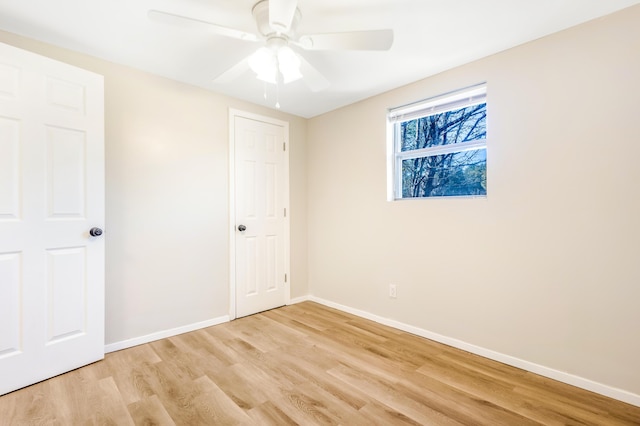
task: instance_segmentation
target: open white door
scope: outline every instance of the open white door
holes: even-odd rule
[[[234,225],[232,246],[236,247],[232,255],[232,275],[235,279],[235,317],[241,317],[285,305],[289,298],[287,278],[288,262],[289,228],[286,208],[288,204],[288,166],[287,159],[288,123],[248,114],[232,111],[231,115],[234,180],[234,215],[231,221]]]
[[[0,395],[104,358],[104,238],[90,235],[90,228],[102,228],[104,221],[104,126],[103,77],[8,45],[0,45]]]

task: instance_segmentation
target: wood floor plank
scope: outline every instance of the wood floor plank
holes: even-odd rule
[[[191,420],[187,423],[181,423],[187,425],[194,425],[198,424],[209,425],[250,425],[253,423],[250,417],[246,411],[233,402],[234,401],[209,378],[205,376],[197,380],[196,383],[201,392],[194,401],[194,406],[200,417],[197,421]]]
[[[271,310],[263,312],[260,314],[280,323],[294,330],[297,330],[305,333],[308,335],[312,335],[319,331],[325,330],[324,326],[323,328],[317,329],[298,321],[294,314],[288,311],[283,308],[279,309]]]
[[[640,425],[640,408],[561,383],[311,302],[304,302],[109,354],[102,361],[0,397],[0,426],[53,425],[157,425],[161,426],[186,425],[468,425]]]
[[[408,374],[404,373],[395,388],[404,395],[443,414],[464,424],[515,424],[523,426],[528,425],[539,425],[540,423],[515,410],[511,406],[499,405],[486,400],[475,395],[464,392],[439,381],[420,374]]]
[[[340,424],[340,418],[325,404],[326,402],[308,393],[306,393],[299,387],[286,390],[281,390],[277,396],[275,396],[274,402],[286,415],[294,420],[297,424],[304,425],[314,424],[327,425],[335,425]]]
[[[123,370],[114,369],[111,376],[115,381],[122,396],[124,403],[128,405],[154,395],[154,388],[149,382],[149,377],[147,373],[150,368],[150,364],[144,362],[140,364],[135,363],[135,368],[130,368]]]
[[[561,389],[548,392],[519,387],[514,388],[514,394],[528,402],[525,405],[531,409],[530,416],[537,417],[541,420],[551,419],[562,422],[565,424],[572,423],[596,425],[601,424],[602,419],[607,419],[608,424],[625,425],[640,425],[640,414],[636,414],[633,419],[627,418],[619,412],[613,414],[608,410],[602,408],[594,404],[586,405],[576,400],[568,399],[562,396],[564,386],[557,386]]]
[[[175,344],[173,338],[163,339],[150,343],[151,346],[158,355],[164,362],[164,364],[171,366],[178,375],[188,380],[193,380],[203,376],[204,374],[196,361],[196,355],[189,351],[181,351]]]
[[[72,422],[79,420],[83,422],[92,415],[92,406],[97,403],[96,398],[97,386],[97,382],[90,383],[85,380],[88,375],[88,369],[79,369],[53,378],[49,380],[49,385],[51,390],[49,395],[52,401],[55,401],[56,406],[57,418],[64,424],[72,424]]]
[[[312,330],[319,331],[325,331],[335,325],[339,324],[339,320],[334,320],[335,316],[329,311],[325,311],[325,315],[319,314],[316,310],[312,308],[304,310],[298,309],[295,305],[285,307],[293,309],[283,309],[280,313],[299,323],[304,325]]]
[[[372,375],[369,371],[365,371],[355,368],[342,365],[327,371],[334,377],[352,386],[362,390],[373,398],[409,418],[422,424],[460,424],[456,420],[446,416],[428,406],[422,405],[398,391],[396,387],[396,384],[383,377]]]
[[[193,349],[201,348],[221,362],[227,365],[232,365],[237,362],[238,355],[235,351],[225,344],[225,340],[216,337],[213,332],[217,328],[215,327],[210,327],[210,328],[199,330],[187,334],[197,338],[188,344],[194,344]],[[218,330],[223,328],[221,327],[217,327]]]
[[[420,367],[415,372],[437,380],[467,393],[475,395],[492,403],[509,399],[513,393],[514,385],[513,383],[501,381],[473,370],[467,369],[458,365],[452,365],[447,363],[437,356]]]
[[[339,400],[347,404],[355,410],[359,409],[372,401],[365,393],[344,383],[335,380],[326,372],[331,368],[336,367],[341,364],[335,361],[329,365],[324,365],[320,362],[315,362],[319,358],[328,359],[320,353],[319,356],[313,356],[316,352],[303,354],[289,348],[284,348],[281,352],[275,353],[270,355],[284,363],[291,369],[304,378],[309,383],[313,384]]]
[[[57,408],[54,400],[50,395],[50,381],[44,381],[0,397],[0,425],[4,426],[15,425],[61,425],[63,424],[58,417]]]
[[[267,317],[254,315],[245,319],[245,321],[235,321],[232,329],[236,334],[236,336],[246,341],[250,341],[256,348],[263,352],[268,352],[284,346],[290,345],[296,342],[305,335],[287,327],[284,327]]]
[[[638,412],[638,407],[578,388],[567,384],[556,382],[530,372],[525,372],[524,380],[518,383],[514,391],[517,394],[524,394],[533,390],[537,395],[536,399],[543,399],[543,404],[545,399],[552,398],[565,407],[572,407],[577,406],[582,408],[599,416],[607,415],[610,421],[615,422],[620,421],[620,424],[627,424],[640,425],[640,415]]]
[[[101,425],[126,426],[132,426],[135,424],[132,418],[112,377],[108,377],[98,381],[96,392],[96,400],[91,407],[91,414],[84,423],[86,424]]]
[[[422,424],[380,403],[376,402],[374,403],[368,404],[359,410],[362,415],[369,420],[372,425],[378,424],[385,425],[396,425],[417,426],[421,426]],[[449,424],[455,424],[454,422]]]
[[[299,424],[285,414],[282,410],[271,401],[264,402],[265,403],[251,409],[248,412],[256,425],[279,425],[283,426],[290,425],[297,425]]]
[[[148,398],[146,398],[128,405],[129,412],[133,420],[136,425],[172,426],[176,425],[167,411],[159,399],[156,395],[153,395]]]
[[[102,378],[113,377],[125,404],[129,404],[152,395],[153,391],[147,381],[144,373],[142,370],[144,366],[160,362],[160,358],[150,345],[146,344],[120,351],[106,354],[104,361],[94,364],[84,370],[95,371],[96,378]]]
[[[236,364],[223,370],[213,371],[207,372],[207,377],[214,381],[218,387],[222,390],[241,408],[245,410],[249,410],[270,400],[270,394],[275,387],[273,379],[260,368],[251,363],[244,363],[242,364]]]

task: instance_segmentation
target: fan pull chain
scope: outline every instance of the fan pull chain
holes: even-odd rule
[[[276,102],[275,107],[276,109],[280,109],[279,96],[280,80],[279,75],[278,78],[276,80]]]

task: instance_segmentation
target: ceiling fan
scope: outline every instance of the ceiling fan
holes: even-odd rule
[[[285,84],[302,78],[309,88],[315,92],[326,89],[331,83],[305,59],[303,55],[293,50],[292,46],[301,52],[307,50],[389,50],[393,42],[393,30],[388,29],[315,34],[298,34],[297,30],[302,16],[299,9],[297,0],[260,0],[252,7],[252,14],[256,22],[258,34],[226,27],[210,22],[157,10],[149,10],[148,15],[151,20],[185,27],[202,28],[219,35],[252,42],[259,42],[263,44],[253,53],[214,78],[216,83],[226,83],[231,82],[250,69],[254,71],[258,79],[271,84]]]

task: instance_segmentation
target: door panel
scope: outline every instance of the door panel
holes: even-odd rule
[[[47,274],[48,279],[47,294],[47,306],[48,342],[53,343],[60,340],[81,334],[85,331],[85,319],[87,308],[85,301],[86,289],[86,272],[85,247],[54,249],[47,250]]]
[[[85,196],[85,163],[86,153],[84,132],[76,130],[57,128],[48,126],[47,131],[47,182],[48,194],[47,201],[49,218],[60,218],[67,217],[84,218]]]
[[[258,295],[258,280],[257,267],[259,259],[258,252],[258,242],[256,237],[246,237],[245,242],[245,250],[246,256],[244,260],[245,265],[244,272],[244,277],[241,272],[240,276],[244,278],[244,290],[241,294],[241,297],[248,297]]]
[[[17,353],[21,350],[20,339],[21,334],[20,325],[21,312],[20,297],[22,290],[21,267],[21,253],[6,253],[0,255],[0,359],[7,356]]]
[[[20,67],[5,63],[0,63],[0,97],[7,99],[16,99],[18,96],[21,68]]]
[[[279,251],[278,237],[273,235],[265,235],[265,254],[264,258],[265,264],[265,290],[268,292],[278,290],[278,284],[283,278],[277,275],[280,269],[279,264],[281,257]]]
[[[89,237],[90,227],[104,225],[104,125],[103,78],[95,74],[0,43],[0,378],[0,395],[104,358],[104,239]]]
[[[0,116],[0,221],[10,219],[18,219],[19,215],[20,197],[20,181],[19,177],[20,163],[20,121],[12,118]]]
[[[86,95],[84,86],[71,81],[62,80],[58,78],[48,77],[47,80],[47,102],[50,107],[59,109],[81,115],[85,115],[85,105]]]
[[[287,300],[287,286],[285,280],[286,257],[285,252],[285,202],[286,198],[285,163],[286,153],[283,148],[285,137],[284,126],[259,120],[236,116],[234,121],[235,183],[236,204],[235,209],[236,234],[235,241],[236,313],[238,317],[247,315],[284,305]],[[239,224],[247,227],[245,231],[238,231]]]

